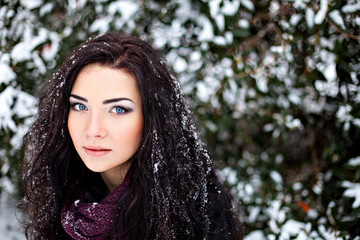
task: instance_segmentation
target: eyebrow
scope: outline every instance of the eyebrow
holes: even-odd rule
[[[103,104],[108,104],[121,101],[127,101],[134,102],[131,99],[122,97],[123,98],[118,98],[108,99],[103,101]],[[88,102],[88,100],[87,99],[74,94],[72,94],[69,96],[79,100],[86,102]]]
[[[128,98],[124,98],[125,97],[121,98],[116,98],[105,100],[104,99],[103,104],[108,104],[120,101],[127,101],[134,102],[130,99]]]
[[[88,100],[87,99],[74,94],[72,94],[69,96],[79,100],[86,102],[88,102]]]

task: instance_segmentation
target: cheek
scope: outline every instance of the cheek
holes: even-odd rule
[[[125,130],[125,132],[119,133],[118,136],[123,136],[125,141],[128,140],[131,145],[138,147],[142,136],[143,130],[143,120],[141,119],[135,119],[131,121],[129,121],[129,123],[125,126],[124,126],[123,130]]]

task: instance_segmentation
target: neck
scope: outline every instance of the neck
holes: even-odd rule
[[[124,180],[126,174],[130,166],[130,163],[124,163],[124,164],[100,173],[101,176],[106,186],[109,193],[113,192]]]

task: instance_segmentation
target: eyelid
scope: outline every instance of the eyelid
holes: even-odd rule
[[[84,111],[88,109],[88,107],[83,103],[75,101],[70,101],[70,109],[74,111]],[[84,108],[86,109],[82,110],[75,109],[76,104],[77,105],[82,105],[86,107]]]
[[[130,107],[128,107],[121,105],[117,104],[110,107],[108,112],[111,113],[115,113],[113,114],[119,115],[126,114],[134,110]],[[70,106],[70,110],[76,111],[78,112],[82,111],[86,111],[88,110],[88,106],[84,103],[80,101],[71,101],[69,102]],[[120,108],[124,110],[122,113],[111,112],[116,108]],[[80,110],[75,108],[77,105],[81,105],[85,106],[85,108],[84,110]]]
[[[132,110],[131,108],[119,105],[113,105],[115,106],[111,106],[109,112],[111,112],[115,109],[117,108],[121,108],[125,111],[122,113],[118,113],[114,112],[114,114],[119,115],[125,114],[131,112]]]

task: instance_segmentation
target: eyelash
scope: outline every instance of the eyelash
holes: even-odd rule
[[[120,115],[128,113],[132,111],[132,109],[127,108],[120,106],[113,106],[110,110],[109,112],[111,112],[117,115]],[[75,102],[74,103],[70,103],[70,106],[71,110],[78,112],[87,110],[87,108],[84,104]],[[120,108],[122,112],[118,113],[117,112],[113,112],[113,110],[117,110],[115,109]],[[82,109],[77,109],[77,106],[84,106],[85,108],[81,110]]]
[[[87,109],[85,105],[81,103],[70,103],[70,108],[75,111],[85,111],[83,110]],[[81,105],[85,107],[86,108],[82,110],[76,109],[76,106],[78,106]]]
[[[111,112],[116,109],[119,108],[123,111],[120,113],[112,112],[115,114],[120,115],[125,114],[131,112],[131,109],[120,106],[115,106],[111,108],[110,112]]]

